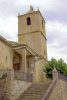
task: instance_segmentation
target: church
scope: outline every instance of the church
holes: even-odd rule
[[[19,74],[20,72],[23,73],[27,80],[32,80],[34,82],[39,82],[43,81],[43,68],[44,66],[47,62],[47,44],[45,25],[45,21],[40,11],[39,12],[39,8],[36,12],[31,5],[30,7],[30,11],[29,11],[26,13],[22,15],[19,14],[18,17],[18,42],[9,41],[4,38],[1,35],[0,38],[0,70],[4,70],[3,71],[8,69],[9,71],[10,69],[14,71],[15,72],[13,73],[18,72],[18,77],[22,76]]]
[[[18,14],[18,42],[10,41],[5,39],[4,37],[0,36],[0,100],[67,100],[67,76],[63,76],[63,75],[58,73],[58,71],[54,68],[52,73],[53,77],[53,79],[46,78],[46,74],[43,72],[43,68],[44,66],[47,62],[47,41],[46,36],[45,21],[39,9],[38,9],[35,11],[32,6],[30,6],[30,10],[26,13],[22,15],[23,14]]]

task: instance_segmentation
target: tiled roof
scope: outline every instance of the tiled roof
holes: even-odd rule
[[[1,41],[10,46],[11,46],[7,41],[5,38],[0,35],[0,41]]]
[[[11,41],[6,40],[5,38],[0,35],[0,40],[4,42],[6,44],[13,47],[20,46],[24,46],[25,44],[19,42]]]
[[[13,47],[20,46],[24,46],[25,44],[18,42],[10,41],[6,41]]]

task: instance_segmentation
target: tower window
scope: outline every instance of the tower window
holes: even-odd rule
[[[27,25],[30,25],[31,24],[31,20],[30,17],[27,17]]]

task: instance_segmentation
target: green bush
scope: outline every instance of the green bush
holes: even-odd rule
[[[56,67],[57,70],[61,73],[65,75],[67,75],[67,65],[64,61],[63,59],[62,61],[62,58],[58,60],[57,60],[54,58],[53,58],[49,61],[48,62],[44,67],[44,72],[46,72],[46,74],[48,77],[52,77],[52,72],[54,67]]]

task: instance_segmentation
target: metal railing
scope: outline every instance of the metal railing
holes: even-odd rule
[[[16,71],[9,69],[7,70],[0,70],[0,79],[6,78],[9,77],[14,77],[12,78],[16,80],[27,81],[32,82],[33,80],[33,74],[27,73],[20,71]]]
[[[27,81],[33,81],[33,74],[23,72],[19,71],[14,71],[14,79],[18,80]]]

